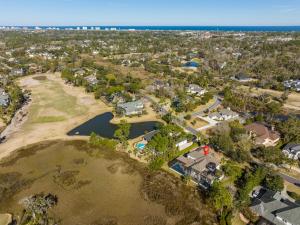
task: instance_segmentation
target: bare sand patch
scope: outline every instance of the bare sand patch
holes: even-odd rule
[[[0,214],[0,225],[9,225],[12,221],[12,216],[9,214]]]

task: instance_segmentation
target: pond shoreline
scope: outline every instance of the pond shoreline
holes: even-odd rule
[[[116,138],[114,136],[115,131],[118,129],[118,124],[114,123],[111,121],[115,121],[113,113],[109,112],[105,113],[101,114],[93,118],[73,129],[66,134],[69,136],[90,136],[91,133],[95,133],[100,136],[104,138],[112,139]],[[130,130],[129,139],[134,139],[142,136],[145,134],[154,130],[162,123],[158,121],[144,121],[142,122],[129,123],[131,126]]]

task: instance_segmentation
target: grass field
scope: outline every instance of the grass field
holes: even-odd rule
[[[209,124],[209,123],[197,117],[192,117],[192,119],[188,121],[188,125],[195,129],[198,129],[205,126]]]
[[[18,80],[19,84],[22,88],[31,92],[31,102],[22,109],[23,113],[27,115],[22,122],[17,120],[12,124],[8,128],[10,136],[5,143],[0,145],[0,158],[6,156],[17,148],[46,140],[65,139],[71,139],[66,135],[69,131],[96,116],[112,110],[112,108],[106,105],[101,100],[95,100],[94,95],[86,92],[83,87],[74,87],[70,85],[66,85],[60,77],[59,73],[54,74],[43,74],[23,77]]]
[[[286,188],[287,186],[287,191],[294,192],[299,195],[300,195],[300,187],[298,187],[295,185],[288,182],[285,182]]]
[[[71,117],[77,116],[83,114],[87,112],[87,108],[83,105],[77,104],[77,98],[66,93],[62,87],[58,82],[52,80],[46,79],[41,79],[39,75],[40,85],[34,86],[31,91],[34,97],[33,102],[30,109],[29,118],[29,123],[47,123],[63,121]]]

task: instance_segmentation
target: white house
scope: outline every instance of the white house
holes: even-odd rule
[[[186,139],[182,139],[184,140],[179,140],[181,141],[177,142],[175,146],[180,150],[180,151],[189,147],[194,143],[192,142],[190,142]]]
[[[222,109],[221,111],[209,114],[208,118],[209,117],[211,119],[219,121],[226,121],[232,119],[238,118],[240,116],[237,113],[232,111],[228,108],[229,109]]]
[[[207,91],[203,88],[196,84],[190,84],[187,88],[187,93],[194,94],[196,94],[198,96],[204,95]]]
[[[284,155],[285,155],[289,158],[291,159],[298,160],[300,159],[300,144],[287,144],[283,149],[282,151]]]

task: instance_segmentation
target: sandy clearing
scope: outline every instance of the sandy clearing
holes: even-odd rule
[[[293,92],[291,93],[290,93],[286,102],[284,105],[284,108],[293,110],[300,111],[300,93],[297,93]],[[282,96],[283,92],[274,90],[267,89],[255,88],[249,89],[249,87],[243,86],[241,86],[241,89],[247,90],[254,94],[264,94],[262,93],[268,94],[274,97],[278,97],[277,98]]]
[[[12,215],[8,214],[0,214],[0,225],[9,225],[12,221]]]
[[[46,76],[50,85],[62,91],[64,99],[59,99],[66,102],[75,97],[77,102],[73,105],[68,105],[64,111],[57,113],[57,109],[53,110],[49,105],[48,117],[50,115],[56,116],[68,112],[77,112],[75,113],[69,113],[64,121],[39,123],[33,122],[32,117],[36,111],[41,112],[46,111],[49,104],[50,106],[53,99],[53,105],[57,104],[57,93],[55,93],[56,89],[46,88],[44,83],[33,79],[33,77],[42,75],[36,75],[25,77],[19,80],[19,85],[23,88],[32,92],[32,102],[21,111],[28,111],[28,119],[24,119],[23,123],[15,122],[9,129],[9,139],[4,143],[0,144],[0,159],[7,156],[15,150],[21,147],[42,141],[49,140],[64,139],[68,140],[73,139],[88,139],[85,137],[68,137],[66,134],[67,132],[99,114],[113,110],[102,102],[95,100],[93,94],[86,93],[83,88],[70,86],[65,84],[58,74],[42,74]],[[43,101],[46,101],[40,97],[46,93],[47,93],[47,104]],[[76,111],[79,107],[82,111]],[[82,105],[85,105],[84,110],[82,109]]]

